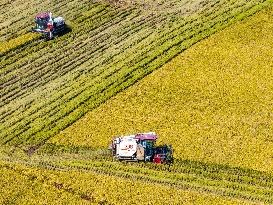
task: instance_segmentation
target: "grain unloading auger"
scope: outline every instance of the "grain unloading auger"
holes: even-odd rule
[[[147,161],[152,162],[157,164],[168,163],[173,163],[173,153],[172,146],[170,145],[156,146],[155,144],[158,137],[153,131],[148,133],[143,133],[132,135],[114,138],[110,147],[111,148],[113,157],[119,160],[134,161]]]
[[[33,32],[40,33],[42,34],[49,40],[53,39],[55,35],[56,35],[65,31],[66,27],[65,21],[64,21],[63,17],[53,17],[51,12],[43,12],[45,13],[40,13],[36,15],[35,19],[36,27],[31,30]]]

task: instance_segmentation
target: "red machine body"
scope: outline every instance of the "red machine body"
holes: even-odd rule
[[[54,38],[54,36],[64,31],[65,31],[66,27],[63,17],[53,17],[51,13],[52,12],[44,12],[36,15],[35,18],[36,27],[31,30],[33,32],[39,33],[43,34],[46,38],[50,40]]]

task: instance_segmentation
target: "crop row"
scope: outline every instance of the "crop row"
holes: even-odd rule
[[[91,52],[93,52],[92,49]],[[91,55],[90,51],[89,52]],[[118,38],[117,40],[119,40]],[[96,50],[95,48],[94,50]],[[130,34],[130,33],[129,32],[129,34]],[[87,54],[87,56],[88,56],[88,55]]]
[[[146,204],[150,203],[161,204],[177,204],[182,201],[187,204],[191,204],[197,201],[201,203],[216,204],[232,204],[236,203],[240,204],[245,203],[244,201],[207,194],[186,191],[158,183],[154,184],[144,181],[128,178],[106,175],[83,170],[81,172],[70,170],[69,172],[53,168],[49,169],[30,167],[16,163],[8,164],[1,162],[1,170],[5,171],[5,179],[1,180],[1,186],[5,187],[0,198],[0,203],[18,203],[22,204],[29,203],[37,204],[42,201],[48,204],[55,204],[56,202],[60,204],[88,204],[92,203],[99,204],[112,204],[129,203]],[[3,182],[8,182],[12,179],[21,183],[3,184]],[[156,193],[152,194],[156,189]]]
[[[55,50],[58,50],[56,48],[55,48]],[[23,68],[22,66],[21,69]],[[56,51],[54,51],[56,52],[58,51]],[[92,17],[92,19],[93,19],[93,18]],[[91,43],[91,45],[92,45],[92,44]],[[58,48],[58,47],[57,46],[57,48]],[[73,47],[73,49],[74,49],[74,48]],[[50,51],[49,50],[49,52],[50,52]],[[56,60],[57,60],[57,59],[56,58]],[[50,61],[49,62],[50,64]],[[42,65],[43,65],[43,64],[42,63]]]
[[[15,79],[11,82],[8,81],[8,84],[6,83],[10,90],[7,90],[4,94],[7,92],[15,98],[19,96],[14,96],[14,93],[10,92],[16,89],[16,91],[19,91],[24,91],[25,85],[28,85],[34,79],[30,78],[38,73],[35,71],[39,70],[38,74],[40,75],[36,77],[35,76],[34,81],[38,78],[44,78],[43,74],[52,76],[50,77],[54,80],[54,76],[59,76],[60,72],[65,73],[61,66],[66,66],[64,62],[68,62],[66,63],[72,65],[79,62],[74,57],[75,50],[71,50],[72,51],[71,55],[69,52],[65,52],[59,56],[55,56],[55,53],[51,54],[50,58],[49,59],[43,58],[45,59],[39,59],[39,62],[35,63],[36,62],[32,62],[31,65],[33,66],[34,70],[27,71],[22,77],[28,81],[24,82],[23,82],[18,79],[19,78]],[[98,47],[99,46],[99,42],[95,42],[97,41],[95,39],[93,43],[96,43]],[[48,65],[52,66],[50,70],[47,67]],[[21,84],[20,89],[20,90],[18,88],[18,84]],[[101,41],[105,40],[107,40],[102,37]],[[96,49],[95,45],[94,47],[93,45],[93,49]],[[32,67],[28,66],[26,66],[30,68]],[[55,70],[54,68],[59,68]],[[49,71],[50,71],[50,73],[48,74]],[[47,57],[49,57],[48,54]],[[34,86],[29,86],[32,87]]]
[[[82,55],[79,57],[83,57],[87,55],[84,51],[87,51],[89,48],[85,48],[87,43],[90,47],[90,45],[94,45],[90,48],[92,49],[97,48],[94,46],[101,46],[95,41],[101,39],[101,40],[105,40],[103,35],[97,36],[100,32],[107,28],[109,25],[106,25],[107,27],[102,26],[100,24],[95,27],[97,27],[101,26],[97,32],[96,30],[95,34],[91,34],[91,36],[87,39],[89,40],[84,40],[84,44],[82,46],[82,43],[76,46],[72,45],[68,46],[71,48],[67,48],[68,51],[58,55],[58,47],[56,48],[55,46],[55,52],[53,52],[51,57],[48,60],[46,57],[41,59],[36,63],[32,62],[35,66],[33,69],[35,73],[35,70],[40,70],[43,71],[49,65],[57,67],[61,64],[64,64],[64,62],[69,63],[71,63],[71,57],[74,61],[78,59],[74,60],[73,55],[77,54],[77,56]],[[120,20],[119,16],[116,16],[117,20],[113,22],[110,22],[110,27],[111,26],[112,26]],[[28,70],[29,66],[31,69],[30,65],[25,66],[19,68],[23,70]],[[106,18],[106,23],[110,21],[112,16],[108,16],[107,20]],[[63,70],[59,69],[55,71],[58,72],[63,72],[61,71]],[[126,14],[120,14],[124,17]],[[26,75],[28,75],[29,71],[27,71]],[[59,47],[63,46],[60,43]],[[91,41],[95,44],[90,44],[92,43],[89,41]],[[31,72],[30,70],[30,76],[33,71]],[[95,37],[93,38],[89,38],[93,36]],[[83,48],[80,51],[79,48]],[[86,38],[86,35],[83,36]],[[81,51],[82,53],[78,53]],[[57,62],[57,65],[53,65],[56,64]],[[10,74],[14,75],[13,73]],[[73,46],[72,48],[70,47]]]
[[[273,197],[273,193],[272,189],[273,185],[273,180],[272,175],[262,172],[239,168],[235,168],[224,165],[197,162],[188,160],[182,161],[177,161],[172,165],[156,165],[148,163],[123,163],[107,160],[101,155],[102,153],[95,150],[91,151],[86,149],[77,154],[59,153],[56,155],[48,155],[41,152],[30,161],[21,159],[20,163],[30,165],[42,169],[44,168],[49,169],[73,172],[74,171],[79,172],[94,173],[103,176],[107,175],[109,176],[153,184],[154,186],[159,185],[170,186],[174,189],[190,190],[199,192],[208,193],[251,201],[272,203]],[[11,163],[18,162],[18,158],[14,159],[9,157],[5,159]]]

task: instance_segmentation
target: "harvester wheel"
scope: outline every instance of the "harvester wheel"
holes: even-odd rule
[[[51,30],[49,33],[48,31],[47,38],[48,40],[52,40],[53,38],[53,34]]]

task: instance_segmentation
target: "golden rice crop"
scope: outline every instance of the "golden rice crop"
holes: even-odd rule
[[[0,48],[0,54],[4,53],[8,51],[18,47],[34,39],[37,39],[39,35],[38,35],[34,33],[27,33],[25,34],[20,36],[14,39],[12,39],[9,41],[1,43]]]
[[[55,137],[51,142],[63,144],[84,145],[96,147],[107,147],[112,137],[118,135],[122,135],[139,132],[156,131],[160,137],[160,142],[170,143],[174,146],[176,158],[206,161],[245,167],[268,171],[273,171],[273,140],[272,125],[273,115],[272,111],[273,65],[272,56],[273,28],[271,19],[273,12],[271,6],[270,8],[253,16],[246,20],[230,27],[219,33],[197,44],[126,91],[121,93],[90,113]]]
[[[123,179],[116,177],[97,174],[74,171],[67,172],[63,171],[50,170],[35,168],[17,164],[9,165],[1,162],[0,177],[0,184],[3,189],[0,198],[0,204],[4,203],[29,204],[88,204],[92,203],[97,204],[194,204],[248,204],[239,200],[190,191],[185,191],[169,187],[132,180]],[[6,183],[12,180],[17,183]]]
[[[42,183],[39,181],[39,177],[41,178],[35,170],[31,169],[26,169],[26,168],[22,170],[22,166],[18,165],[18,166],[14,166],[12,169],[4,163],[0,162],[0,187],[1,185],[0,192],[0,204],[61,204],[65,202],[72,204],[77,202],[81,199],[79,196],[75,196],[69,193],[64,192],[55,188],[51,185],[47,183]]]

